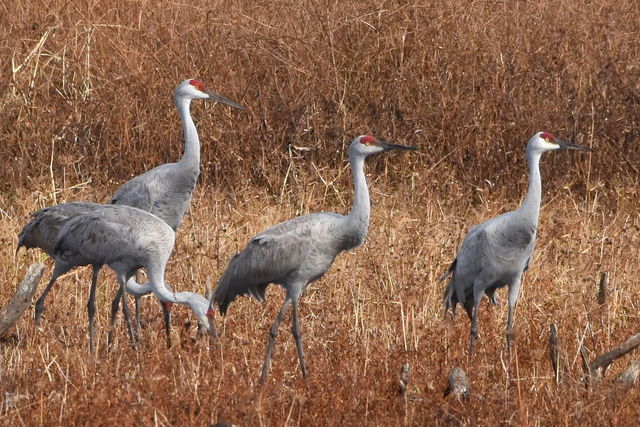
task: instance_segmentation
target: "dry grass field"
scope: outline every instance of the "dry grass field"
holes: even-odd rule
[[[640,257],[640,42],[640,2],[628,0],[454,1],[229,1],[175,2],[140,0],[0,1],[0,307],[10,298],[30,263],[46,257],[37,251],[15,253],[18,232],[35,209],[71,200],[105,201],[127,179],[162,163],[178,160],[182,151],[181,126],[171,98],[174,87],[186,77],[199,77],[212,89],[245,106],[245,112],[202,101],[191,105],[202,143],[201,175],[190,210],[179,232],[166,277],[176,290],[204,293],[251,236],[273,223],[318,210],[349,212],[353,192],[345,147],[362,132],[420,148],[418,153],[394,153],[369,159],[367,169],[373,212],[366,244],[337,258],[331,270],[301,298],[301,328],[310,377],[302,380],[287,315],[277,339],[271,373],[262,388],[257,383],[270,326],[285,296],[280,287],[270,287],[265,304],[241,297],[218,322],[221,347],[198,335],[195,317],[183,306],[174,309],[171,349],[165,346],[159,307],[152,297],[143,300],[143,325],[138,350],[133,350],[119,321],[113,351],[107,351],[108,313],[116,282],[108,268],[99,276],[97,324],[98,340],[96,356],[89,355],[86,316],[90,269],[78,269],[61,278],[51,294],[41,327],[35,328],[31,307],[0,344],[0,425],[146,424],[151,425],[207,425],[221,420],[239,425],[637,425],[640,421],[640,387],[616,384],[616,376],[640,356],[637,351],[614,362],[600,382],[586,387],[579,348],[582,344],[590,361],[640,331],[640,291],[637,268]],[[481,303],[480,338],[475,356],[468,358],[469,321],[462,310],[453,321],[442,309],[443,284],[438,283],[470,226],[518,206],[527,188],[526,141],[540,129],[594,148],[594,152],[553,152],[542,157],[543,197],[536,254],[524,280],[516,318],[516,348],[510,358],[505,348],[506,292],[500,291],[501,307]],[[444,396],[449,371],[462,365],[471,380],[471,397],[466,401]],[[557,324],[566,371],[557,382],[549,354],[549,327]],[[610,279],[606,303],[597,302],[598,275],[606,270]],[[400,370],[406,362],[410,367],[407,391],[399,393]]]

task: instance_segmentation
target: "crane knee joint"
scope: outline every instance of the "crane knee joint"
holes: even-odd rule
[[[270,327],[269,332],[270,337],[275,339],[278,335],[279,331],[278,330],[278,326],[274,324]]]

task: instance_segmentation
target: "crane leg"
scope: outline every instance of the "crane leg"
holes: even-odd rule
[[[37,327],[40,323],[41,316],[44,309],[44,303],[47,296],[58,277],[70,270],[69,266],[65,264],[60,263],[56,263],[53,270],[51,278],[42,294],[38,298],[35,305],[35,312],[34,319]]]
[[[90,353],[94,353],[94,327],[95,305],[95,301],[97,282],[99,272],[101,267],[93,266],[92,279],[89,297],[87,305],[89,324],[89,339]]]
[[[299,330],[298,311],[298,302],[294,300],[292,310],[293,308],[292,328],[291,330],[296,343],[299,360],[300,366],[302,372],[303,378],[307,379],[307,372],[306,365],[304,359],[304,353]]]
[[[36,326],[39,326],[42,313],[44,310],[44,303],[47,295],[55,282],[56,278],[54,275],[50,280],[42,294],[38,298],[35,305],[35,313],[34,318]]]
[[[477,323],[477,309],[474,307],[472,311],[472,315],[470,333],[470,337],[469,356],[473,355],[478,337],[479,336],[478,332]]]
[[[170,308],[171,307],[170,303],[164,303],[160,303],[162,309],[164,325],[165,333],[166,334],[167,348],[171,348],[170,326],[170,321],[171,317]]]
[[[140,308],[140,298],[139,296],[135,296],[135,309],[136,323],[135,321],[137,333],[138,332],[139,332],[141,328],[140,315],[141,317]],[[141,270],[137,270],[135,275],[135,279],[138,284],[142,283],[143,279],[142,275]]]
[[[119,289],[111,303],[110,327],[108,335],[108,347],[111,348],[112,342],[112,335],[116,317],[119,307],[121,294]]]
[[[478,313],[480,302],[484,293],[482,290],[476,292],[476,288],[474,285],[473,298],[474,296],[473,304],[471,312],[471,320],[470,337],[469,356],[473,355],[475,348],[476,343],[479,335],[477,321]]]
[[[269,336],[266,353],[261,375],[259,381],[260,384],[264,383],[270,363],[271,356],[276,336],[277,338],[279,326],[290,303],[291,303],[291,299],[287,296],[274,322],[271,326],[269,332]]]
[[[125,320],[130,337],[134,348],[136,347],[136,336],[134,332],[132,327],[130,314],[126,302],[124,295],[124,291],[125,287],[121,284],[121,285],[112,302],[110,324],[111,328],[108,334],[108,346],[111,347],[113,341],[112,340],[113,328],[114,328],[116,316],[119,308],[120,302],[122,299],[122,309]],[[122,283],[126,283],[126,281],[122,282]]]
[[[507,331],[506,335],[507,345],[509,355],[511,355],[512,346],[513,338],[514,340],[513,327],[513,308],[509,303],[508,310]]]
[[[519,291],[521,280],[522,279],[518,278],[509,286],[508,305],[507,334],[506,335],[508,352],[511,354],[512,345],[515,337],[513,330],[513,324],[515,307],[519,296]]]
[[[126,324],[127,328],[133,347],[136,348],[136,334],[132,326],[131,317],[126,300],[125,293],[125,288],[124,284],[127,281],[121,282],[120,291],[122,303],[122,309]]]
[[[135,327],[137,332],[139,332],[141,328],[140,319],[140,299],[142,299],[138,296],[134,296],[135,308]]]

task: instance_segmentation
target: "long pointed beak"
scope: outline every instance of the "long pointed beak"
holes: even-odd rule
[[[244,110],[244,107],[243,107],[236,103],[214,92],[210,91],[206,91],[207,95],[209,95],[209,99],[213,100],[217,102],[223,103],[237,109]]]
[[[594,151],[589,147],[588,147],[576,144],[570,141],[561,140],[557,138],[554,142],[560,146],[560,148],[565,149],[581,150],[586,151]]]
[[[410,146],[392,143],[386,141],[382,141],[378,140],[377,145],[381,147],[386,151],[393,150],[406,150],[417,151],[417,148],[413,146]]]

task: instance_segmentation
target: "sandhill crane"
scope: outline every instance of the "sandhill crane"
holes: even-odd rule
[[[252,238],[244,250],[232,258],[216,287],[211,302],[217,304],[221,313],[225,314],[229,305],[238,295],[249,294],[262,301],[267,287],[270,283],[280,284],[286,291],[285,300],[270,330],[260,382],[265,381],[275,340],[280,323],[288,307],[292,302],[292,332],[297,348],[299,363],[304,378],[307,374],[298,322],[298,300],[308,285],[319,278],[328,270],[339,253],[363,244],[369,226],[370,202],[364,171],[364,160],[369,155],[394,149],[413,150],[417,148],[380,141],[369,135],[362,135],[353,140],[349,148],[349,160],[354,179],[354,202],[351,212],[346,216],[325,212],[309,214],[272,226]]]
[[[190,113],[190,104],[193,99],[209,99],[226,104],[242,111],[243,107],[216,93],[206,89],[202,81],[197,79],[187,79],[178,85],[174,92],[174,101],[183,125],[184,143],[184,152],[180,161],[158,166],[124,183],[114,194],[110,203],[115,204],[133,206],[152,213],[169,224],[172,229],[176,232],[184,217],[185,213],[190,203],[200,170],[200,143],[197,131]],[[139,297],[136,297],[136,324],[139,325]],[[169,328],[167,307],[163,306],[163,310],[165,317],[165,327]]]
[[[471,320],[470,336],[470,355],[473,351],[478,335],[477,321],[479,304],[485,292],[492,303],[497,306],[495,291],[504,286],[509,286],[508,300],[507,345],[510,350],[512,342],[513,312],[518,298],[523,272],[527,270],[534,250],[541,199],[541,179],[539,165],[541,155],[545,152],[558,149],[591,150],[589,148],[558,139],[548,132],[538,132],[529,141],[526,147],[526,156],[529,168],[529,181],[528,190],[522,205],[514,211],[505,213],[470,228],[455,259],[450,265],[447,272],[438,280],[450,279],[445,291],[444,302],[446,310],[451,309],[454,314],[457,302],[463,306]]]
[[[76,267],[76,265],[70,265],[60,260],[56,260],[55,253],[55,243],[61,229],[71,218],[101,209],[104,205],[87,202],[70,202],[41,209],[33,213],[30,221],[25,225],[20,233],[16,252],[23,246],[27,248],[40,248],[56,262],[50,279],[45,289],[36,302],[35,309],[35,321],[38,326],[43,311],[45,299],[58,277]],[[126,284],[126,291],[132,295],[141,296],[152,292],[147,284],[138,285],[132,277]],[[88,304],[90,339],[90,351],[93,352],[93,318],[95,311],[95,294],[90,294]],[[92,289],[96,287],[98,274],[102,266],[101,264],[93,264]],[[163,304],[165,316],[165,329],[169,341],[169,322],[168,313],[169,303]],[[113,322],[116,313],[113,311],[111,322]],[[112,305],[117,307],[116,301]]]
[[[92,353],[94,348],[94,332],[93,321],[95,310],[95,295],[98,272],[105,263],[115,272],[120,285],[120,299],[123,294],[127,283],[138,268],[145,268],[149,279],[146,285],[162,303],[177,303],[189,306],[207,330],[213,335],[213,312],[208,312],[209,303],[206,298],[191,292],[172,293],[164,284],[164,270],[174,245],[175,233],[165,222],[150,213],[128,206],[86,204],[87,211],[66,219],[55,238],[52,250],[56,264],[52,279],[77,266],[93,265],[93,275],[88,305],[90,344]],[[135,342],[126,303],[123,299],[123,310],[131,338]],[[32,236],[30,240],[21,236],[21,243],[27,247],[37,241],[37,234],[29,233],[23,236]],[[119,299],[115,298],[112,307],[111,322],[112,326],[118,306]]]
[[[243,109],[241,106],[213,92],[206,90],[203,83],[196,79],[187,79],[177,86],[174,93],[174,101],[183,124],[184,142],[184,154],[179,162],[160,165],[124,183],[114,194],[110,203],[115,204],[132,206],[150,212],[166,222],[175,232],[181,223],[191,200],[192,195],[200,170],[200,143],[195,125],[190,113],[190,104],[193,99],[209,99],[226,104],[234,108]]]

